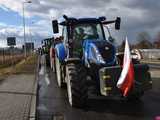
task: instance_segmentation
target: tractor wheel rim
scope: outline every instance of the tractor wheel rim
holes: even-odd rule
[[[72,99],[71,86],[70,81],[68,78],[67,84],[68,96],[69,102],[72,107]],[[69,76],[67,77],[69,78]],[[68,74],[68,73],[67,72],[67,74]]]
[[[57,73],[57,77],[58,85],[61,86],[60,79],[61,79],[60,74],[60,64],[58,58],[56,58],[56,63]]]

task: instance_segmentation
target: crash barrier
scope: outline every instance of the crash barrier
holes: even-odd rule
[[[135,49],[131,51],[135,51],[133,52],[141,56],[141,59],[149,59],[156,60],[160,60],[160,49]]]

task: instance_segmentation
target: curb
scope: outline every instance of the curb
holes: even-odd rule
[[[32,90],[33,95],[31,96],[30,111],[29,116],[29,120],[36,120],[36,113],[37,115],[36,111],[37,99],[37,95],[38,81],[38,75],[39,69],[40,57],[38,54],[38,58],[36,66],[35,74],[35,78],[33,88],[33,92]]]
[[[36,86],[37,82],[35,82],[34,89],[34,93],[33,94],[35,95],[32,95],[30,106],[30,111],[29,120],[35,120],[36,116],[36,102],[37,101],[36,98],[37,100],[36,95],[37,84]]]

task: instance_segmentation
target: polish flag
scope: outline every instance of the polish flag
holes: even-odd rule
[[[123,96],[126,96],[124,97],[128,96],[129,91],[132,89],[134,82],[134,69],[131,56],[130,51],[130,50],[129,46],[128,41],[126,36],[125,46],[124,55],[123,62],[123,66],[122,66],[123,68],[119,79],[117,83],[117,87],[122,91]]]

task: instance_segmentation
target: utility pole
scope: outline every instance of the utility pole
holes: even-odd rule
[[[24,36],[24,56],[26,60],[27,55],[26,50],[26,38],[25,25],[25,11],[24,7],[25,3],[33,3],[30,1],[26,1],[22,3],[23,11],[23,22]]]

